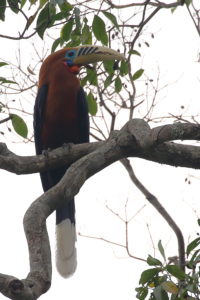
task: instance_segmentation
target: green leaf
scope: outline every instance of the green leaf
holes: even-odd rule
[[[135,80],[139,79],[142,75],[144,73],[144,69],[140,69],[138,70],[133,74],[132,79]]]
[[[181,268],[175,265],[167,265],[167,267],[166,268],[169,273],[175,277],[181,280],[184,280],[186,276],[186,274],[180,269]]]
[[[87,69],[87,79],[89,83],[95,86],[97,86],[97,77],[96,70],[91,69]]]
[[[30,0],[28,1],[32,4],[31,5],[37,4],[35,3],[39,0]]]
[[[118,30],[119,28],[119,26],[116,18],[115,15],[112,14],[112,13],[104,11],[103,13],[113,24]]]
[[[59,5],[60,10],[65,13],[66,13],[72,10],[73,8],[73,6],[69,3],[65,1],[64,3],[60,4]]]
[[[41,8],[46,4],[48,0],[41,0],[39,1],[40,5],[39,3],[40,8]]]
[[[200,261],[200,256],[199,251],[200,253],[200,249],[199,249],[195,251],[194,252],[194,253],[191,258],[187,264],[187,265],[190,264],[188,265],[194,267],[196,264],[197,263]]]
[[[146,297],[148,293],[148,288],[144,287],[140,287],[135,289],[137,293],[136,296],[137,299],[144,300]]]
[[[62,27],[61,32],[61,37],[64,41],[68,41],[70,39],[72,31],[74,21],[73,23],[73,19],[71,19]]]
[[[107,45],[108,43],[108,36],[106,32],[105,24],[104,22],[99,16],[95,15],[93,21],[92,26],[92,30],[97,40],[101,41],[103,43],[101,44]]]
[[[19,4],[20,0],[7,0],[8,3],[10,8],[13,12],[17,14],[19,11],[19,7],[18,2]]]
[[[17,84],[17,83],[11,80],[7,80],[6,78],[2,77],[0,77],[0,84]]]
[[[164,283],[163,281],[161,285],[164,290],[169,293],[177,295],[175,294],[178,294],[179,290],[179,289],[176,285],[176,284],[171,281],[165,281]]]
[[[158,285],[160,286],[155,287],[154,291],[153,292],[156,300],[169,300],[169,298],[165,290],[163,290],[162,286]]]
[[[165,252],[163,247],[162,244],[162,243],[160,239],[158,243],[158,248],[160,252],[164,259],[165,261],[166,259]]]
[[[121,91],[122,87],[122,83],[120,78],[118,76],[115,80],[115,92],[118,93]]]
[[[91,45],[92,43],[92,34],[90,30],[90,27],[86,24],[88,23],[85,23],[82,29],[81,41],[83,45]]]
[[[115,74],[114,73],[114,61],[112,60],[108,61],[104,61],[103,63],[105,71],[107,72],[111,75]]]
[[[190,252],[198,246],[200,245],[200,237],[197,238],[190,243],[187,247],[186,254],[187,252],[187,257],[190,253]]]
[[[22,118],[15,114],[10,114],[13,127],[17,134],[18,134],[24,138],[27,138],[28,130],[27,126],[23,119]]]
[[[197,220],[198,226],[200,226],[200,219]]]
[[[158,265],[162,266],[162,262],[159,260],[155,258],[150,255],[149,255],[147,259],[147,263],[152,266],[154,266]]]
[[[80,9],[77,7],[75,7],[74,10],[75,21],[76,29],[77,34],[81,34],[81,29],[80,14]]]
[[[0,3],[0,20],[5,21],[5,16],[6,4],[6,0],[1,0]]]
[[[2,62],[0,62],[0,67],[7,65],[8,65],[8,63]]]
[[[41,39],[43,39],[43,36],[45,31],[48,27],[52,26],[54,21],[53,18],[55,16],[56,10],[54,5],[47,3],[46,5],[41,11],[37,19],[36,30]]]
[[[142,272],[141,277],[139,282],[140,284],[144,284],[148,282],[152,282],[154,278],[160,271],[160,269],[158,268],[154,268],[152,269],[148,269]]]
[[[177,8],[177,7],[178,6],[174,7],[171,9],[171,13],[173,14]]]
[[[85,76],[85,77],[81,79],[81,86],[84,87],[86,85],[87,81],[87,76]]]
[[[27,0],[21,0],[21,10],[25,4]]]
[[[121,61],[120,71],[120,75],[123,76],[127,75],[129,70],[129,68],[128,63],[124,60]]]
[[[191,6],[192,0],[185,0],[185,3],[188,7],[190,4]]]
[[[96,115],[96,114],[98,110],[97,104],[92,93],[91,92],[87,95],[88,109],[89,113],[93,116]]]
[[[141,55],[138,51],[134,50],[130,50],[129,53],[135,55],[141,56]]]
[[[60,43],[60,38],[59,38],[55,40],[52,45],[51,49],[51,53],[55,52],[56,49]]]
[[[113,79],[113,75],[109,75],[104,82],[104,87],[105,89],[111,84]]]

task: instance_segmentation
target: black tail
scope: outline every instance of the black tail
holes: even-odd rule
[[[74,197],[71,201],[63,205],[56,210],[56,236],[57,240],[56,259],[56,263],[58,271],[63,277],[67,277],[73,274],[76,268],[77,261],[76,260],[76,250],[75,246],[76,240],[75,217],[75,204]],[[66,171],[66,166],[65,168],[61,168],[47,172],[45,172],[40,174],[43,187],[44,191],[45,191],[57,184],[61,179]]]

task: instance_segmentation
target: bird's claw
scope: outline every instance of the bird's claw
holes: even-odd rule
[[[49,148],[48,149],[42,150],[42,154],[46,157],[50,156],[49,155],[49,152],[52,150]]]
[[[66,149],[69,150],[69,152],[74,144],[72,143],[63,143],[62,147],[64,148],[68,148]]]

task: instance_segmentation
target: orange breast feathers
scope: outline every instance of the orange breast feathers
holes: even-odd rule
[[[51,70],[48,71],[44,62],[42,67],[40,76],[39,87],[46,83],[48,87],[48,94],[45,104],[43,119],[44,117],[43,124],[41,135],[41,139],[44,147],[44,149],[51,148],[51,149],[62,146],[65,143],[70,143],[68,142],[76,143],[76,140],[78,140],[78,122],[77,97],[80,87],[80,83],[78,79],[69,69],[62,61],[57,59],[55,62],[51,62]]]

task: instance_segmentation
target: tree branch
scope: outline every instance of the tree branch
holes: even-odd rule
[[[179,257],[179,263],[180,267],[184,272],[185,270],[185,245],[183,235],[180,229],[177,225],[173,219],[165,209],[154,195],[150,193],[147,189],[140,181],[136,176],[130,163],[128,159],[122,159],[121,162],[127,171],[132,181],[136,186],[142,193],[146,198],[154,207],[161,215],[166,221],[172,229],[176,235],[178,243]]]
[[[127,145],[125,151],[120,159],[124,157],[137,157],[160,163],[176,166],[192,168],[200,168],[200,147],[196,146],[179,144],[178,143],[166,142],[172,140],[200,140],[200,125],[188,123],[177,123],[156,127],[151,130],[145,122],[139,119],[135,119],[128,122],[119,132],[115,130],[115,134],[120,136],[124,134],[124,139],[127,139]],[[24,174],[29,174],[44,171],[62,166],[67,163],[70,164],[81,158],[81,157],[90,153],[104,145],[106,141],[101,142],[89,143],[77,145],[69,144],[59,148],[37,156],[27,156],[25,157],[19,156],[10,151],[4,143],[0,143],[0,168],[19,175]],[[149,132],[147,136],[144,135],[141,139],[141,147],[138,149],[132,147],[133,130],[137,130],[139,135],[142,135],[145,131],[139,126],[144,126]],[[150,148],[145,147],[145,144],[151,144]]]
[[[156,128],[151,130],[148,124],[144,121],[140,119],[130,120],[120,131],[114,131],[107,141],[92,144],[65,146],[50,152],[46,155],[41,155],[37,157],[20,157],[10,152],[4,144],[0,144],[0,167],[12,171],[17,170],[18,174],[27,173],[39,171],[58,166],[66,162],[71,157],[78,160],[70,166],[63,177],[57,185],[50,189],[32,203],[24,217],[24,228],[29,249],[30,265],[30,272],[26,279],[20,280],[14,277],[0,273],[0,291],[6,296],[12,299],[22,300],[27,299],[31,300],[36,299],[50,288],[51,280],[51,255],[48,234],[46,228],[46,219],[57,207],[71,200],[79,191],[86,180],[104,168],[121,159],[130,156],[144,156],[147,152],[150,158],[151,151],[158,151],[158,144],[166,140],[185,137],[188,138],[199,139],[199,132],[200,126],[195,124],[181,124],[175,124]],[[64,152],[65,159],[61,158]],[[18,168],[11,166],[17,164]],[[32,167],[25,167],[26,164]],[[167,134],[168,131],[170,138]]]

